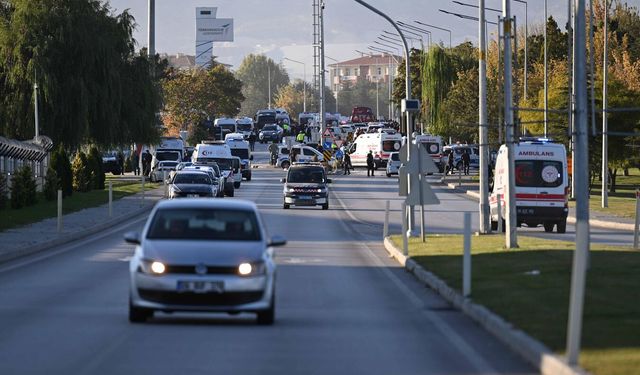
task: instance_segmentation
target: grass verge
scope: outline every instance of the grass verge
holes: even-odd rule
[[[49,218],[57,216],[57,201],[46,201],[43,196],[39,193],[38,203],[32,206],[26,207],[19,209],[5,209],[0,212],[0,231],[27,225],[33,223]],[[72,196],[63,199],[63,215],[78,211],[84,209],[99,206],[108,203],[108,187],[104,190],[95,190],[83,193],[74,192]],[[130,181],[119,181],[113,180],[113,201],[129,195],[135,194],[141,191],[141,183]],[[145,190],[149,190],[160,186],[160,184],[154,183],[145,183]]]
[[[475,302],[485,306],[542,342],[558,354],[563,354],[565,347],[571,272],[574,243],[519,236],[520,249],[504,250],[504,237],[497,235],[472,237],[472,298]],[[608,246],[593,244],[591,249],[590,268],[587,278],[580,363],[586,370],[596,374],[640,374],[640,271],[640,253],[627,247]],[[414,237],[409,240],[409,255],[425,268],[437,275],[457,290],[461,291],[462,275],[462,236],[444,235],[440,236],[430,236],[424,244]],[[391,238],[397,246],[401,246],[401,236]]]

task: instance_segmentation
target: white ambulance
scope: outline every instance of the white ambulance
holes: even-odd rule
[[[379,132],[375,133],[368,133],[362,134],[351,144],[347,150],[351,158],[351,162],[353,166],[366,166],[367,154],[372,151],[374,158],[374,164],[375,168],[385,167],[391,153],[400,151],[402,142],[402,138],[401,134],[389,134],[385,132]]]
[[[441,173],[444,172],[443,153],[443,142],[442,137],[426,134],[415,135],[415,144],[422,146],[432,158]]]
[[[515,145],[515,189],[517,220],[518,227],[524,224],[531,228],[542,224],[546,232],[552,232],[555,225],[558,233],[565,233],[568,210],[568,179],[566,149],[562,144],[554,143],[541,139],[526,139]],[[504,219],[506,210],[504,196],[508,182],[507,169],[508,165],[506,145],[502,145],[499,150],[496,161],[494,187],[490,197],[491,223],[492,229],[496,230],[498,226],[498,218]],[[498,200],[500,200],[501,213],[498,217]]]

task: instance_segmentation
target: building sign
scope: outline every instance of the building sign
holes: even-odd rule
[[[196,25],[196,43],[213,42],[233,42],[234,40],[233,19],[210,19],[198,18]]]

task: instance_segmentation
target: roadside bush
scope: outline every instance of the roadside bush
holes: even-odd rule
[[[43,189],[43,193],[46,200],[51,201],[57,199],[57,191],[59,188],[59,180],[56,171],[49,165],[45,179],[45,184]]]
[[[63,190],[63,197],[71,196],[73,192],[73,177],[71,165],[69,158],[62,144],[61,143],[53,153],[52,152],[50,166],[56,171],[56,175],[58,179],[58,189]]]
[[[89,189],[96,189],[103,190],[105,186],[105,174],[103,169],[102,160],[102,156],[96,147],[92,146],[87,157],[88,166],[90,175],[90,184]]]
[[[12,179],[11,194],[11,207],[15,209],[33,205],[37,202],[36,189],[36,182],[33,176],[32,169],[28,166],[24,166],[16,172]]]
[[[8,182],[6,177],[4,173],[0,173],[0,209],[4,209],[6,207],[8,198]]]
[[[133,156],[132,156],[128,158],[126,158],[125,163],[125,172],[133,172],[133,159],[132,161]],[[133,153],[131,154],[133,155]]]
[[[82,151],[78,151],[71,165],[73,178],[73,190],[80,192],[86,192],[90,190],[91,174],[89,169],[87,157]]]

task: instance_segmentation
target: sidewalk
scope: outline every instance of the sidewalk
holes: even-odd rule
[[[592,227],[625,231],[634,231],[634,221],[633,219],[621,217],[596,211],[590,210],[589,215],[590,219],[589,222]],[[471,180],[470,176],[462,176],[460,185],[458,175],[453,176],[446,176],[446,179],[442,183],[452,189],[467,195],[474,200],[479,201],[479,182]],[[567,221],[570,225],[575,223],[575,208],[570,208]]]
[[[83,238],[107,229],[149,211],[164,195],[164,186],[154,189],[145,191],[144,202],[142,200],[142,193],[132,195],[113,201],[112,212],[112,217],[108,217],[108,204],[86,209],[65,215],[62,217],[63,227],[61,233],[57,233],[57,218],[52,218],[18,228],[9,229],[0,233],[0,263],[2,263],[38,252]]]

